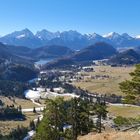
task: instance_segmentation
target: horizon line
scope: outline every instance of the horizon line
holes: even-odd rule
[[[103,34],[95,32],[94,31],[89,33],[90,32],[84,33],[83,33],[75,29],[62,30],[58,30],[54,31],[48,30],[45,28],[44,28],[34,31],[26,27],[27,28],[18,29],[20,30],[11,31],[8,33],[6,33],[2,35],[0,33],[0,37],[3,37],[7,35],[15,32],[19,32],[27,29],[27,30],[31,31],[34,35],[39,31],[45,30],[49,32],[54,33],[60,32],[61,33],[70,31],[74,31],[83,35],[90,35],[95,34],[99,35],[103,37],[106,35],[110,34],[111,33],[116,33],[120,35],[122,35],[126,33],[127,34],[132,37],[136,38],[136,37],[140,36],[140,34],[135,35],[137,34],[133,35],[127,32],[122,32],[122,33],[114,31],[111,31]]]

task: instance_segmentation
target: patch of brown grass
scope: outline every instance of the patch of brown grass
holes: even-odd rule
[[[119,83],[127,79],[129,79],[131,78],[129,74],[130,72],[134,71],[134,67],[118,67],[102,66],[97,66],[93,67],[95,71],[96,72],[83,72],[83,75],[91,76],[100,75],[108,75],[109,77],[110,78],[100,79],[92,79],[88,77],[83,80],[79,82],[72,83],[78,87],[80,87],[94,93],[95,92],[103,94],[110,94],[123,95],[119,88]]]
[[[5,135],[10,133],[11,131],[19,126],[21,126],[28,127],[30,123],[30,121],[31,121],[37,118],[37,114],[35,114],[32,112],[27,112],[29,113],[25,113],[26,117],[26,120],[24,121],[0,121],[0,130],[1,134]]]
[[[110,133],[106,133],[98,134],[89,133],[88,135],[82,136],[79,137],[78,140],[140,140],[140,135],[138,133],[130,132],[114,132]]]
[[[107,110],[108,110],[111,115],[116,116],[128,117],[129,119],[129,117],[136,118],[140,116],[140,107],[136,107],[124,106],[108,106]]]
[[[5,106],[14,104],[15,107],[19,107],[17,106],[21,105],[23,109],[24,108],[28,108],[39,107],[31,102],[33,101],[31,101],[26,99],[16,98],[17,97],[14,98],[15,102],[12,101],[14,100],[7,98],[9,97],[1,96],[0,95],[0,99],[4,102]],[[11,96],[11,98],[12,98],[12,97]]]

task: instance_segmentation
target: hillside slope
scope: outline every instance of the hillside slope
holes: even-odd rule
[[[47,68],[62,67],[75,64],[80,64],[87,63],[85,64],[92,62],[94,60],[106,59],[109,58],[117,53],[116,49],[112,46],[108,44],[103,42],[98,42],[100,43],[95,43],[95,44],[88,47],[76,53],[74,53],[74,54],[52,62],[47,64],[46,67]]]
[[[130,132],[111,132],[113,133],[109,132],[111,133],[107,133],[97,134],[95,135],[91,133],[87,135],[83,136],[81,136],[77,139],[80,140],[140,140],[140,135],[138,133]]]
[[[127,50],[123,52],[119,53],[111,58],[108,62],[110,64],[121,65],[125,64],[123,65],[130,65],[140,63],[140,54],[139,54],[135,51],[132,49],[128,49],[130,50]]]

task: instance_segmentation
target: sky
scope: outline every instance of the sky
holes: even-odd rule
[[[22,29],[27,28],[34,32],[34,33],[39,30],[44,29],[55,32],[55,31],[76,30],[82,33],[93,33],[95,32],[99,34],[103,35],[109,32],[115,32],[122,33],[126,32],[133,36],[140,35],[140,0],[0,0],[0,35],[4,35],[11,32],[17,30],[17,31]]]

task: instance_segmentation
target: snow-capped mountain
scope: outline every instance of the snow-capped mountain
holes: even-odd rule
[[[126,39],[130,40],[134,38],[132,37],[126,33],[123,33],[121,36]]]
[[[89,41],[88,40],[85,36],[80,33],[76,31],[71,30],[69,31],[65,31],[60,33],[60,36],[53,39],[47,42],[48,45],[53,45],[51,44],[55,45],[66,46],[72,49],[77,50],[78,50],[82,48],[87,46]]]
[[[126,33],[121,34],[121,35],[115,32],[111,32],[105,35],[102,36],[105,38],[107,38],[113,41],[114,40],[118,40],[129,39],[127,40],[135,39]]]
[[[104,38],[113,39],[119,38],[121,35],[115,32],[111,32],[105,35],[103,35]]]
[[[0,42],[7,44],[19,46],[26,46],[32,48],[34,48],[47,45],[57,45],[66,46],[75,50],[78,50],[90,45],[91,45],[97,42],[105,42],[110,44],[114,46],[119,48],[130,47],[140,46],[140,36],[133,37],[127,34],[128,33],[119,34],[115,32],[111,32],[107,34],[103,35],[104,36],[95,33],[91,34],[82,34],[76,31],[71,30],[67,31],[59,32],[51,32],[45,29],[36,32],[38,33],[34,34],[28,29],[24,29],[24,30],[14,32],[9,34],[2,37],[0,37]]]
[[[92,33],[94,34],[86,34],[85,37],[86,35],[89,40],[94,39],[100,39],[104,38],[100,35],[96,33]]]
[[[90,41],[93,41],[98,42],[98,40],[102,41],[106,41],[109,40],[104,37],[96,33],[92,33],[94,34],[88,34],[87,36]]]
[[[5,36],[7,38],[19,38],[17,39],[24,38],[34,38],[34,34],[28,29],[27,28],[20,31],[16,31]]]
[[[0,42],[4,43],[5,44],[20,46],[26,46],[32,48],[40,46],[42,43],[30,30],[26,28],[27,29],[24,29],[20,31],[16,31],[4,36],[0,38]]]
[[[47,29],[42,29],[44,30],[38,31],[37,32],[35,36],[42,40],[50,40],[60,36],[60,32],[59,31],[54,33],[46,30]]]
[[[107,39],[108,39],[112,42],[112,46],[113,44],[114,46],[119,48],[130,47],[135,47],[140,45],[140,40],[136,39],[136,38],[131,36],[126,33],[121,34],[121,35],[115,32],[112,32],[110,33],[102,36]]]
[[[60,38],[63,38],[65,40],[71,40],[72,41],[76,39],[80,39],[83,38],[83,35],[76,31],[70,30],[69,31],[65,31],[60,34]]]

